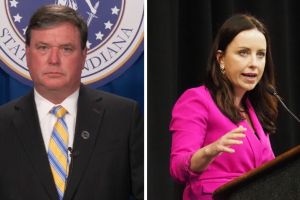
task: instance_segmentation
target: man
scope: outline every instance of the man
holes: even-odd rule
[[[26,55],[29,71],[34,84],[34,90],[28,95],[0,107],[0,155],[1,159],[0,172],[0,199],[47,200],[101,200],[127,200],[132,197],[136,199],[143,199],[143,122],[136,103],[131,100],[103,92],[90,89],[80,83],[80,79],[86,56],[87,25],[71,8],[55,5],[41,7],[32,17],[26,33]]]

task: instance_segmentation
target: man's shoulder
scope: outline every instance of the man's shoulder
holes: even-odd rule
[[[29,105],[33,105],[33,101],[34,101],[33,97],[33,93],[32,91],[27,94],[12,100],[2,105],[0,105],[0,117],[9,117],[9,115],[14,113],[16,111],[28,106]]]
[[[1,105],[0,106],[0,113],[2,113],[6,111],[8,111],[14,109],[17,103],[20,99],[21,98],[16,98],[18,99],[15,99]]]
[[[2,105],[0,105],[0,119],[1,121],[10,119],[16,109],[17,102],[19,101],[19,97],[18,99],[12,100]]]
[[[105,91],[99,89],[95,89],[84,86],[82,89],[82,93],[90,98],[98,98],[105,102],[110,103],[121,103],[136,104],[136,101],[132,99],[118,95]]]
[[[133,113],[140,113],[140,105],[138,105],[137,101],[108,92],[102,90],[83,87],[81,89],[78,104],[79,104],[79,108],[86,108],[86,106],[89,106],[101,108],[106,110],[106,112],[114,115],[118,115],[118,117],[124,116],[124,114]],[[86,105],[89,104],[91,105]]]

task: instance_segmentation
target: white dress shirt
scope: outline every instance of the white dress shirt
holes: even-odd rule
[[[64,118],[68,128],[69,139],[68,140],[68,147],[74,148],[73,147],[73,145],[75,130],[77,111],[77,105],[79,93],[79,89],[72,94],[68,97],[60,104],[56,105],[49,101],[43,97],[35,90],[34,91],[34,97],[37,109],[39,121],[40,126],[46,150],[48,153],[48,148],[50,140],[54,125],[57,120],[56,116],[50,113],[50,112],[54,106],[56,106],[60,105],[64,107],[67,111],[67,112]]]

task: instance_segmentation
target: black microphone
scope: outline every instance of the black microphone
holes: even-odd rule
[[[76,157],[78,157],[79,153],[79,151],[73,151],[75,150],[71,147],[68,147],[68,151],[70,152],[71,161],[69,165],[69,167],[67,179],[66,188],[69,183],[71,179],[71,175],[73,170],[73,165],[75,164],[73,164]]]
[[[75,158],[75,157],[79,156],[79,151],[74,151],[72,147],[68,147],[68,151],[70,152],[70,156],[71,158]]]
[[[266,89],[269,93],[277,98],[281,104],[288,112],[298,123],[300,123],[300,119],[290,110],[282,100],[282,99],[278,94],[275,89],[271,86],[267,86]]]

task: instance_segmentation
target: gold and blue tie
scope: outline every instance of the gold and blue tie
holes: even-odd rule
[[[50,139],[48,152],[48,156],[52,173],[54,180],[59,196],[59,200],[62,200],[66,188],[66,184],[68,173],[68,135],[67,126],[64,120],[64,117],[67,111],[61,106],[56,106],[49,112],[51,113],[57,117],[57,121],[54,125],[53,131]]]

